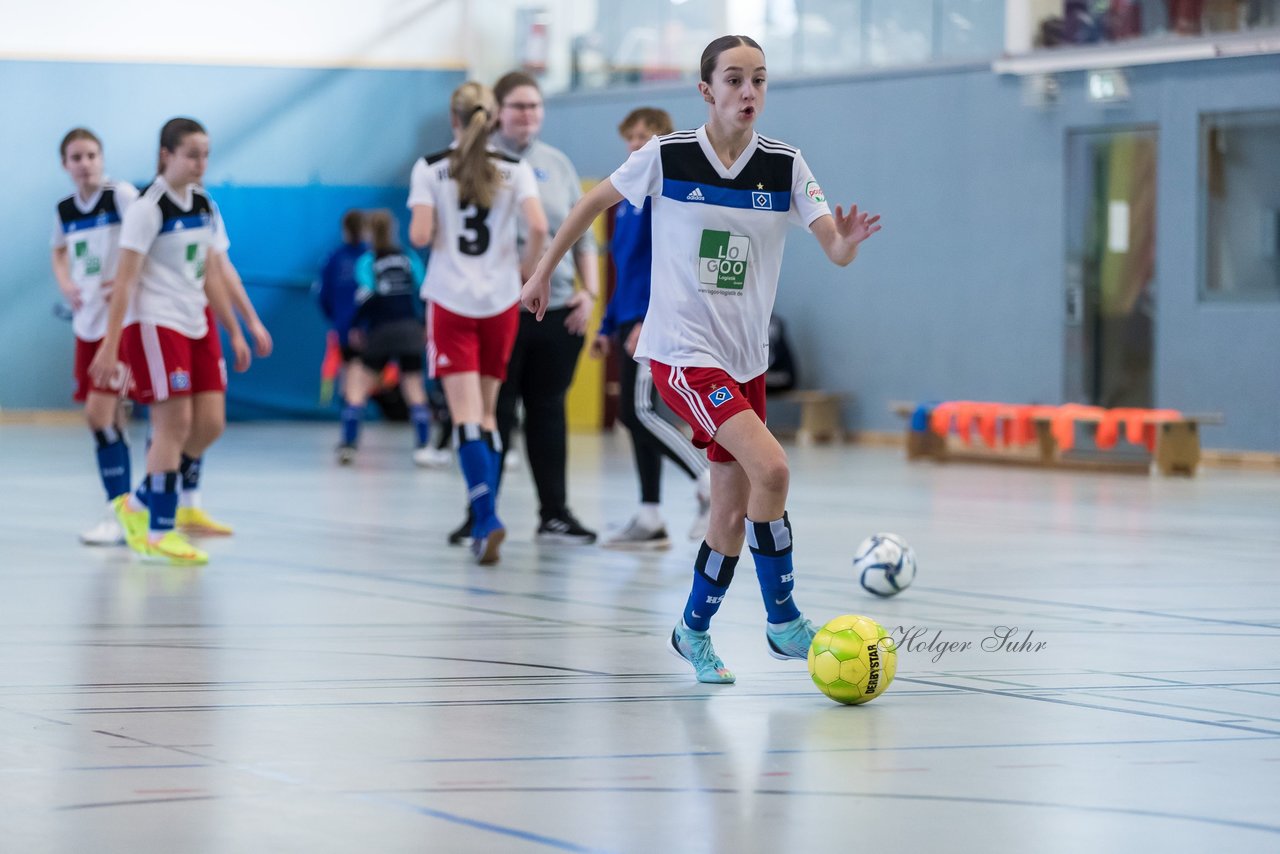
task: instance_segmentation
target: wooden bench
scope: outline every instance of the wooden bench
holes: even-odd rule
[[[950,430],[944,436],[928,425],[922,431],[912,424],[919,406],[904,402],[890,403],[891,411],[907,419],[907,455],[909,459],[970,460],[1145,473],[1154,465],[1162,475],[1194,476],[1200,461],[1199,425],[1224,423],[1221,413],[1188,414],[1162,410],[1114,410],[1068,405],[1060,407],[1023,407],[1001,404],[969,404],[971,420],[981,413],[984,436],[964,438]],[[1080,450],[1075,444],[1075,430],[1083,424],[1094,447]],[[971,432],[976,425],[967,420],[962,432]],[[1129,440],[1122,450],[1117,447],[1120,436]],[[1022,435],[1009,436],[1016,428],[1029,431]]]
[[[796,403],[799,407],[799,424],[795,437],[799,445],[806,446],[821,442],[844,443],[845,435],[841,406],[843,394],[820,390],[793,390],[769,395],[769,401]]]

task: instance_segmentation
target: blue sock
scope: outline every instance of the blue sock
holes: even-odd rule
[[[131,449],[126,433],[120,432],[118,435],[122,451],[120,460],[123,469],[122,480],[122,492],[117,494],[123,494],[128,492],[130,488],[128,484],[132,482],[131,463]]]
[[[343,407],[341,414],[342,434],[342,444],[354,447],[357,443],[363,406],[348,404]]]
[[[150,508],[150,475],[144,475],[134,493],[133,497],[140,506]]]
[[[746,537],[754,561],[769,623],[778,624],[790,622],[800,617],[800,612],[795,604],[792,592],[794,587],[792,553],[792,532],[786,512],[781,519],[764,522],[746,521]]]
[[[482,437],[483,432],[478,424],[465,424],[457,426],[458,453],[461,467],[468,489],[468,498],[473,518],[473,535],[485,536],[495,525],[496,519],[494,495],[489,483],[493,471],[491,450]]]
[[[412,405],[409,409],[409,414],[415,433],[415,447],[422,448],[428,445],[430,433],[430,420],[429,411],[426,405]]]
[[[490,476],[488,482],[496,504],[502,478],[503,464],[503,448],[500,435],[497,431],[482,431],[482,435],[490,454]]]
[[[94,432],[97,448],[97,459],[102,483],[109,501],[128,492],[130,480],[129,449],[121,434],[111,425],[102,430]]]
[[[166,472],[152,473],[148,475],[149,487],[148,494],[150,513],[150,529],[153,534],[162,534],[174,528],[178,499],[178,486],[180,478],[179,471]]]
[[[193,491],[199,488],[202,458],[192,458],[182,453],[180,463],[181,491]]]
[[[687,627],[696,631],[707,631],[712,617],[718,610],[733,578],[739,557],[724,555],[711,549],[704,540],[695,561],[695,571],[691,589],[684,611],[684,622]]]

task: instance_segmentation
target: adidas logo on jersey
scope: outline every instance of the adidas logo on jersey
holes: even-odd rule
[[[705,201],[705,198],[701,191],[700,187],[695,187],[686,197],[686,201],[699,201],[697,202]]]

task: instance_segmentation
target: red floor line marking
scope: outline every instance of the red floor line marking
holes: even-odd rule
[[[791,772],[779,771],[781,772],[765,772],[760,776],[767,777],[784,777],[791,776]]]

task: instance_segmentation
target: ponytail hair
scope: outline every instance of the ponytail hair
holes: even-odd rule
[[[387,209],[378,209],[369,213],[367,220],[370,236],[370,241],[375,254],[384,254],[398,251],[399,247],[395,234],[396,226],[395,219]]]
[[[451,95],[450,110],[460,129],[457,148],[450,153],[451,172],[458,185],[460,203],[486,208],[491,206],[500,182],[501,176],[487,149],[489,136],[495,125],[497,108],[493,93],[483,84],[471,81],[463,84]]]
[[[80,140],[88,140],[97,144],[100,152],[102,149],[102,144],[99,138],[89,129],[82,127],[76,127],[67,133],[64,137],[60,145],[60,149],[61,159],[65,162],[68,147],[74,142]]]
[[[197,133],[207,134],[205,128],[196,120],[183,117],[176,117],[167,121],[161,130],[159,143],[161,151],[157,163],[157,174],[163,173],[163,151],[174,152],[179,148],[187,136]]]

